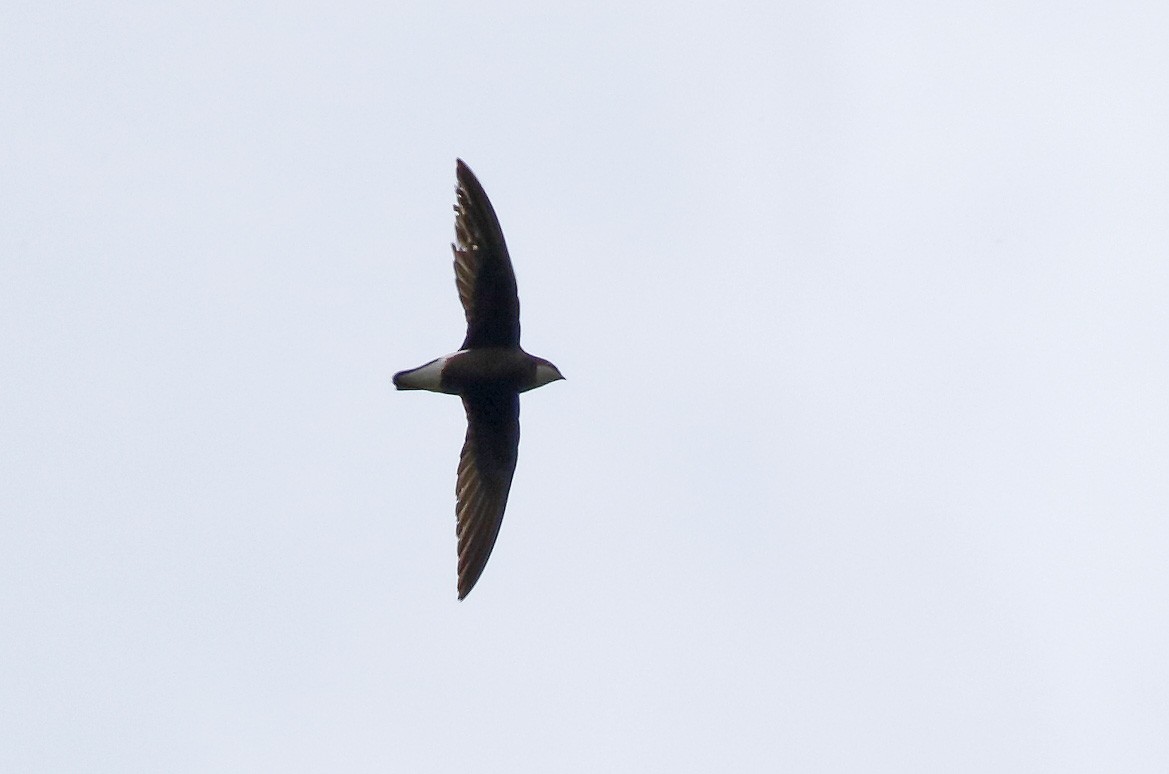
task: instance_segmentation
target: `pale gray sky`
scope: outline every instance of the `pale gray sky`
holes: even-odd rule
[[[1169,13],[1163,3],[722,3],[451,4],[15,3],[0,12],[0,771],[118,772],[1163,772],[1169,769]],[[519,279],[526,348],[557,363],[569,380],[523,396],[520,463],[499,544],[475,592],[456,603],[453,486],[465,419],[457,399],[392,391],[391,374],[458,347],[464,331],[449,256],[456,155],[475,169],[499,211]]]

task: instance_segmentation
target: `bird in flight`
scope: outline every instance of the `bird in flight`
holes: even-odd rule
[[[456,288],[466,316],[467,333],[459,350],[393,376],[393,384],[400,390],[425,390],[461,396],[468,425],[458,465],[456,489],[456,531],[458,542],[458,599],[463,600],[481,576],[499,533],[517,460],[519,439],[519,394],[564,378],[556,366],[544,359],[529,354],[520,347],[519,302],[515,277],[501,227],[486,192],[468,166],[459,158],[455,169],[457,174],[454,261]]]

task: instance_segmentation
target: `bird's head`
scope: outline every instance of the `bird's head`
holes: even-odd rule
[[[558,368],[550,362],[541,358],[537,358],[535,381],[533,388],[542,386],[557,380],[563,380],[564,378]]]

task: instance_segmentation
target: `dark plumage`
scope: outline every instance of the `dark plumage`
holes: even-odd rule
[[[463,599],[476,584],[489,558],[499,532],[517,460],[519,439],[519,393],[564,378],[549,361],[527,354],[520,346],[519,303],[515,278],[504,237],[492,205],[478,180],[462,160],[457,160],[456,243],[452,245],[457,289],[466,316],[467,334],[459,351],[393,376],[398,390],[422,389],[461,396],[468,421],[467,435],[460,456],[456,489],[458,552],[458,598]]]

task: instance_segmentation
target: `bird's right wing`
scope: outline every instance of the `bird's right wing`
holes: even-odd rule
[[[461,349],[488,347],[514,347],[520,344],[519,304],[515,276],[501,228],[493,208],[482,186],[467,165],[460,158],[457,162],[456,217],[456,243],[452,244],[457,289],[467,320],[467,334]]]

